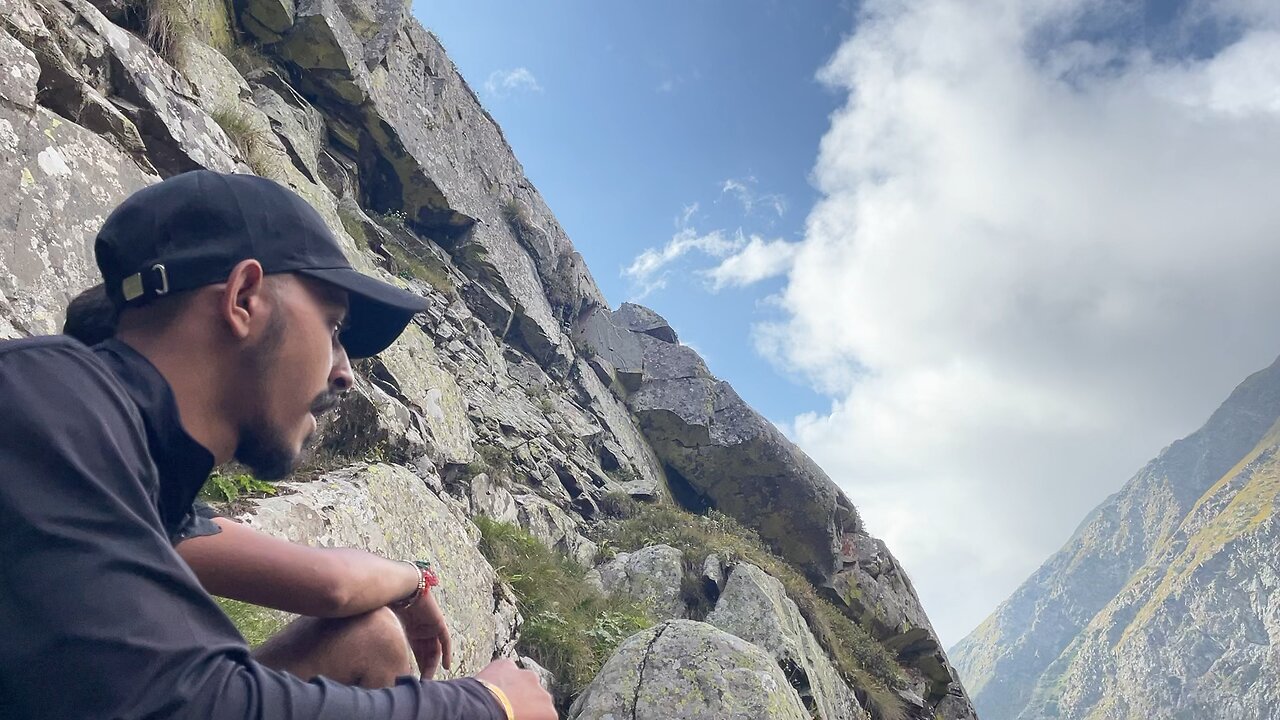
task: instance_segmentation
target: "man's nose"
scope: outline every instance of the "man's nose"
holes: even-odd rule
[[[353,371],[347,354],[344,348],[339,345],[335,350],[334,362],[329,379],[329,384],[332,391],[336,393],[344,393],[352,388],[354,384]]]

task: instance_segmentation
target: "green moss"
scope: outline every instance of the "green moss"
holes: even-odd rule
[[[531,535],[517,526],[478,516],[475,521],[482,534],[481,551],[497,571],[500,579],[511,586],[525,620],[518,645],[519,649],[552,672],[557,681],[556,696],[566,703],[587,686],[619,644],[628,637],[653,625],[653,618],[645,605],[626,598],[603,595],[585,580],[586,570],[572,559],[552,551]]]
[[[219,597],[214,599],[245,638],[250,646],[256,648],[281,630],[288,624],[287,615],[279,611],[226,598]]]
[[[227,472],[215,471],[209,477],[199,493],[203,499],[218,502],[231,503],[250,497],[261,497],[277,494],[277,488],[269,482],[260,480],[247,473],[241,472]]]
[[[903,703],[894,690],[904,685],[905,679],[894,654],[874,639],[867,630],[851,620],[832,603],[820,597],[810,582],[797,570],[768,550],[756,534],[730,517],[713,511],[705,516],[696,515],[667,504],[644,504],[618,493],[607,495],[600,507],[615,518],[601,524],[598,531],[600,544],[613,552],[633,551],[654,544],[668,544],[684,552],[687,579],[682,588],[691,607],[708,609],[713,604],[699,578],[707,555],[715,554],[727,562],[743,561],[756,565],[782,583],[788,596],[797,606],[815,637],[830,656],[842,676],[867,699],[876,720],[899,720],[905,711]]]

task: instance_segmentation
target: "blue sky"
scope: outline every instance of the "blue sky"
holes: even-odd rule
[[[832,2],[733,2],[727,1],[626,3],[571,0],[544,2],[415,2],[415,15],[442,40],[449,54],[503,128],[519,159],[583,255],[611,304],[638,299],[660,313],[757,409],[778,422],[829,404],[800,379],[781,374],[750,347],[751,323],[778,312],[762,301],[781,287],[781,279],[710,293],[696,270],[708,259],[695,252],[665,269],[666,287],[649,293],[622,273],[643,250],[668,244],[687,208],[697,205],[687,224],[703,234],[717,230],[799,240],[807,211],[818,196],[808,180],[820,140],[841,97],[817,82],[814,75],[852,28],[852,10]],[[753,195],[750,213],[742,202],[743,190],[724,191],[725,181],[736,181]],[[500,81],[521,68],[526,69],[505,89]]]
[[[1280,185],[1280,2],[1265,0],[861,0],[858,5],[810,0],[694,0],[633,3],[572,0],[467,2],[442,0],[414,4],[505,131],[516,152],[614,304],[643,295],[749,402],[785,430],[839,483],[908,570],[936,629],[948,646],[962,638],[1068,539],[1085,515],[1170,442],[1195,430],[1246,375],[1269,364],[1280,350],[1274,307],[1280,306],[1280,208],[1272,189]]]

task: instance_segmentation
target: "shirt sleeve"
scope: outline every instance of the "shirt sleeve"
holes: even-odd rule
[[[0,619],[5,638],[0,644],[0,716],[30,718],[174,718],[241,719],[500,720],[505,715],[484,686],[472,679],[425,683],[406,678],[390,689],[365,690],[318,679],[308,682],[255,663],[243,639],[173,550],[155,507],[155,471],[146,449],[141,419],[110,374],[87,352],[53,344],[7,352],[0,346],[0,513]]]
[[[222,528],[213,520],[221,515],[209,505],[197,499],[188,513],[172,536],[172,544],[176,545],[188,539],[213,535],[220,533]]]

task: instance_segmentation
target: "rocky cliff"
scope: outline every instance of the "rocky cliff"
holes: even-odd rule
[[[1278,542],[1274,504],[1277,493],[1277,421],[1280,416],[1280,361],[1243,382],[1200,430],[1168,447],[1087,518],[1073,538],[952,652],[983,717],[992,720],[1067,718],[1273,718],[1280,693],[1276,683],[1280,627],[1276,591]]]
[[[389,351],[359,365],[357,385],[324,428],[313,460],[273,496],[227,494],[227,511],[262,529],[301,542],[365,547],[392,557],[434,557],[450,581],[438,595],[459,633],[458,672],[472,672],[496,655],[526,654],[529,663],[564,660],[549,648],[548,621],[597,606],[586,665],[561,662],[563,673],[600,672],[592,683],[549,678],[576,718],[606,717],[622,708],[636,716],[675,717],[970,718],[975,716],[904,571],[884,544],[867,534],[855,509],[826,474],[712,373],[660,316],[636,305],[613,310],[494,123],[432,35],[412,18],[404,0],[0,0],[0,339],[57,331],[67,300],[97,280],[91,240],[106,214],[129,193],[165,177],[197,168],[256,173],[290,186],[317,208],[357,265],[428,298],[431,306]],[[564,597],[544,607],[533,596],[539,578],[515,577],[492,554],[503,537],[528,556],[527,537],[542,550],[546,569],[580,588],[573,608]],[[249,639],[258,640],[286,618],[227,603]],[[630,611],[606,610],[627,596]]]

